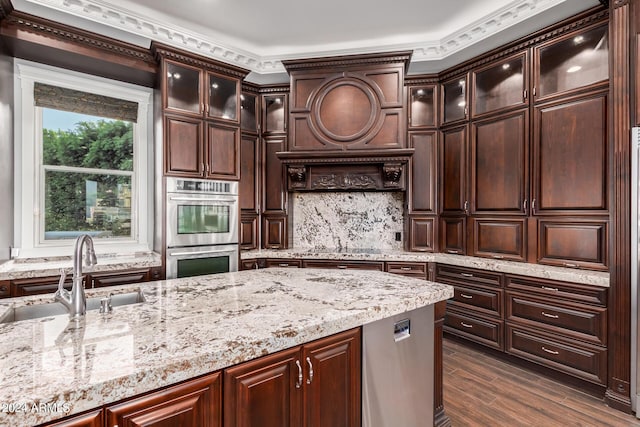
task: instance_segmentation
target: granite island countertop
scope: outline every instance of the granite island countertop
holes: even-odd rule
[[[146,299],[145,303],[118,307],[108,314],[89,311],[83,321],[74,322],[64,315],[0,325],[0,403],[26,404],[27,410],[41,403],[67,405],[68,412],[0,412],[0,426],[34,425],[114,402],[359,326],[400,313],[448,299],[453,296],[453,288],[447,285],[380,272],[312,269],[289,269],[273,268],[154,282],[87,291],[88,297],[141,289]],[[52,301],[50,296],[37,295],[0,301],[0,317],[12,307]]]
[[[511,274],[599,286],[604,287],[609,287],[609,273],[605,272],[528,263],[469,256],[424,252],[410,252],[398,250],[382,250],[362,248],[347,249],[317,248],[295,248],[291,249],[269,249],[245,251],[241,252],[241,259],[280,258],[287,259],[314,259],[368,261],[403,262],[433,262],[456,266],[473,268]]]

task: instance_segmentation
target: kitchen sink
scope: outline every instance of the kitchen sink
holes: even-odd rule
[[[0,318],[0,323],[7,323],[66,314],[68,313],[64,306],[58,302],[24,306],[13,308],[7,311],[7,313]],[[114,307],[140,303],[146,302],[144,296],[140,290],[132,292],[119,294],[113,294],[111,298],[111,306]],[[96,310],[100,308],[100,300],[105,297],[94,297],[92,298],[87,298],[87,310]]]

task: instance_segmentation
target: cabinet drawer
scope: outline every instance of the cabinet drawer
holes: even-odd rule
[[[10,281],[0,281],[0,298],[3,298],[10,297]]]
[[[343,261],[321,260],[305,260],[302,265],[306,268],[320,268],[343,269],[354,269],[367,270],[384,271],[384,262],[373,262]]]
[[[576,341],[560,339],[556,337],[515,327],[507,323],[507,335],[506,352],[548,367],[552,368],[596,384],[606,385],[607,375],[607,348],[580,343]]]
[[[461,286],[454,286],[454,296],[452,299],[452,304],[464,306],[481,311],[485,314],[500,317],[502,317],[503,308],[503,291],[501,290],[489,288],[477,288]]]
[[[532,293],[553,298],[554,300],[561,299],[566,301],[593,304],[606,307],[607,303],[607,288],[542,279],[509,275],[505,275],[505,285],[508,290],[522,291],[528,293]]]
[[[302,267],[302,261],[298,259],[267,259],[265,262],[265,267],[267,268],[271,267],[294,268],[298,268]]]
[[[493,348],[500,350],[504,349],[503,341],[504,333],[503,327],[504,323],[500,320],[490,319],[465,314],[452,309],[451,303],[448,303],[445,318],[444,330],[448,332]]]
[[[541,298],[535,298],[514,293],[507,291],[507,319],[524,323],[538,327],[542,327],[554,333],[560,333],[568,335],[574,338],[593,342],[597,344],[606,345],[607,339],[607,317],[605,308],[574,304],[563,304]]]
[[[47,277],[24,279],[18,279],[11,281],[11,296],[14,297],[26,296],[40,294],[55,293],[58,288],[59,276],[55,276],[51,277]],[[64,288],[71,291],[72,285],[71,277],[67,276],[64,284]]]
[[[135,270],[113,273],[98,273],[90,275],[92,287],[98,287],[113,286],[146,282],[150,279],[150,269],[142,269],[140,270]]]
[[[436,269],[436,281],[439,282],[455,285],[472,285],[472,284],[485,286],[502,287],[502,274],[469,268],[449,266],[450,265],[437,264]]]
[[[404,276],[415,277],[425,279],[427,278],[427,264],[425,263],[394,262],[386,262],[386,271],[390,273],[404,275]]]

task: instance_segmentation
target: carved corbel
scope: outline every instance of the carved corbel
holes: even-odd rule
[[[382,168],[383,184],[384,188],[395,188],[400,187],[400,181],[402,174],[402,163],[385,163]]]
[[[290,182],[290,189],[305,189],[307,184],[307,177],[306,166],[289,165],[287,169],[288,174]]]

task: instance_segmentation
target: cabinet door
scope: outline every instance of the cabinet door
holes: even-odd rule
[[[171,116],[165,116],[165,124],[164,128],[165,136],[165,171],[167,175],[191,177],[202,178],[204,171],[204,160],[202,138],[202,120]]]
[[[409,90],[409,115],[408,122],[409,128],[435,127],[437,124],[437,91],[435,86],[429,85],[430,86],[410,87]]]
[[[227,369],[224,374],[224,427],[297,427],[302,426],[302,406],[303,392],[302,363],[300,359],[300,346]]]
[[[146,282],[151,279],[151,274],[150,269],[136,269],[138,270],[133,270],[117,272],[101,273],[94,273],[90,274],[91,287],[98,287],[113,286]]]
[[[410,251],[427,252],[433,252],[436,250],[437,228],[437,216],[432,216],[411,215],[408,217],[409,225],[408,247]]]
[[[263,201],[262,205],[263,213],[274,212],[280,213],[286,211],[286,181],[282,164],[276,153],[280,151],[284,151],[286,146],[286,137],[270,137],[263,140],[262,154],[263,158]]]
[[[361,360],[361,343],[360,328],[335,335],[304,346],[303,351],[303,360],[305,367],[305,427],[333,427],[337,426],[352,427],[359,427],[361,423],[361,386],[360,382]]]
[[[525,214],[528,181],[528,109],[482,121],[471,123],[471,189],[471,213],[511,214]]]
[[[288,97],[284,94],[271,94],[262,96],[262,106],[263,110],[262,125],[263,126],[262,130],[263,134],[282,133],[287,133],[287,103]]]
[[[207,118],[219,119],[235,123],[240,123],[240,105],[239,101],[240,89],[240,81],[241,80],[209,72],[207,74],[207,85],[206,114]]]
[[[164,68],[163,78],[164,88],[163,106],[166,111],[170,111],[201,116],[203,112],[203,102],[201,95],[202,76],[203,72],[198,68],[179,63],[166,59],[163,60]]]
[[[246,136],[242,135],[240,146],[240,170],[239,193],[239,207],[243,213],[248,212],[259,214],[259,165],[260,157],[258,138],[253,136]]]
[[[425,131],[421,132],[409,132],[409,147],[415,150],[410,163],[410,173],[409,188],[410,202],[409,209],[411,213],[416,212],[435,214],[437,213],[437,178],[438,170],[437,131]]]
[[[74,416],[65,420],[46,424],[41,427],[103,427],[104,423],[104,415],[102,410],[100,409],[82,415]]]
[[[287,216],[263,216],[262,233],[262,242],[265,249],[283,249],[287,247],[288,238],[287,227]]]
[[[499,259],[505,259],[515,261],[525,261],[526,257],[527,241],[527,234],[526,219],[522,217],[518,218],[510,218],[506,217],[494,218],[479,218],[471,217],[471,223],[472,249],[470,255]]]
[[[230,180],[238,180],[240,177],[240,130],[236,127],[231,127],[223,126],[213,123],[207,123],[207,165],[205,166],[207,178]]]
[[[121,403],[106,408],[107,425],[111,426],[126,427],[166,427],[170,426],[193,427],[216,427],[222,425],[221,412],[221,376],[219,372],[191,381]]]
[[[527,57],[526,52],[474,71],[472,75],[472,96],[473,102],[472,115],[476,117],[488,113],[509,108],[525,106],[528,102],[528,94],[526,90],[528,88]]]
[[[466,217],[456,216],[458,217],[441,217],[439,226],[440,244],[440,250],[445,253],[462,255],[466,254],[467,239],[466,234]]]
[[[556,95],[562,95],[599,84],[606,84],[609,78],[608,43],[608,26],[604,23],[572,33],[560,38],[554,38],[549,42],[534,48],[535,68],[535,79],[534,83],[535,97],[537,101]]]
[[[249,250],[258,249],[259,223],[259,217],[255,214],[250,215],[242,215],[240,222],[240,248],[244,250]]]
[[[534,173],[532,213],[537,215],[558,213],[593,214],[602,214],[607,212],[608,204],[608,167],[607,91],[536,107],[534,122],[534,153],[533,157]]]
[[[441,213],[454,214],[467,214],[469,208],[466,187],[467,189],[467,127],[463,126],[443,131],[441,135],[440,148],[440,185]]]
[[[258,133],[258,120],[259,116],[257,115],[259,110],[258,105],[258,96],[247,92],[242,92],[240,97],[241,101],[240,114],[241,128],[243,132],[245,131],[253,133]]]
[[[468,97],[467,90],[467,77],[466,75],[460,76],[443,83],[442,88],[443,93],[442,98],[443,108],[442,106],[443,115],[442,120],[443,124],[466,120],[468,116],[468,110],[467,101]]]

